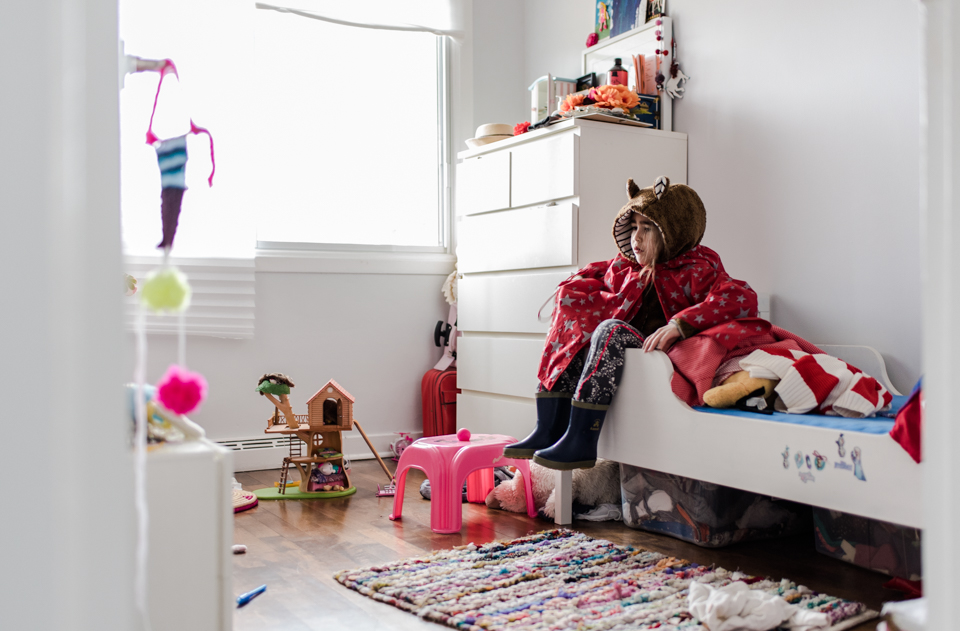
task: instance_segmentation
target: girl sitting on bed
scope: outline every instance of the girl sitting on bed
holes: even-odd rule
[[[585,469],[595,465],[600,431],[623,372],[624,355],[627,348],[666,351],[674,365],[673,392],[689,405],[703,405],[706,392],[716,385],[745,379],[748,393],[761,382],[741,370],[740,360],[758,349],[789,364],[802,355],[824,353],[805,340],[758,318],[756,293],[744,282],[729,277],[715,251],[700,245],[708,218],[700,198],[692,188],[659,176],[653,186],[641,190],[631,179],[626,183],[629,200],[614,220],[613,235],[620,252],[613,260],[590,264],[559,285],[552,321],[540,364],[536,429],[524,439],[503,449],[507,458],[526,458],[552,469]],[[889,402],[889,393],[865,375],[860,386],[869,400],[870,390],[879,397],[879,406]],[[762,396],[771,397],[775,382],[767,378]]]
[[[627,184],[629,202],[617,213],[612,232],[620,252],[614,260],[590,264],[559,286],[556,306],[539,370],[540,389],[536,394],[537,428],[525,439],[504,449],[505,457],[526,458],[552,469],[590,468],[595,464],[597,443],[605,415],[622,375],[626,348],[669,351],[677,341],[725,324],[722,334],[728,341],[747,332],[733,320],[757,316],[757,295],[746,283],[730,278],[715,251],[699,244],[706,228],[706,212],[697,192],[684,184],[671,184],[668,178],[660,176],[652,187],[641,189],[630,179]]]

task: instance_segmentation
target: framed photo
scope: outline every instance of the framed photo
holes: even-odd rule
[[[648,4],[648,0],[614,0],[611,8],[613,27],[611,31],[611,37],[615,37],[632,30],[637,27],[642,26],[645,24]]]
[[[596,4],[596,8],[595,31],[601,40],[610,37],[613,26],[612,16],[614,0],[599,0]]]
[[[649,0],[647,6],[645,22],[658,17],[666,16],[666,0]]]
[[[578,92],[599,86],[597,75],[595,72],[591,72],[578,78],[577,77],[575,90]]]

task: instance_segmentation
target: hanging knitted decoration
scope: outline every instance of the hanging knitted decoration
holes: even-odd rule
[[[198,373],[191,372],[177,365],[171,365],[157,385],[157,401],[165,408],[176,414],[185,415],[190,413],[197,409],[204,399],[207,392],[207,383],[203,376]]]
[[[155,312],[177,312],[186,310],[189,306],[192,291],[185,275],[175,268],[171,267],[164,267],[149,274],[141,290],[141,301],[149,308]]]
[[[162,140],[154,134],[152,127],[163,80],[168,73],[178,76],[174,63],[168,58],[160,70],[161,74],[146,136],[146,142],[155,148],[161,176],[161,201],[162,239],[157,248],[168,251],[172,248],[181,210],[183,194],[186,189],[185,167],[188,160],[186,140],[188,134],[205,134],[209,137],[212,169],[208,179],[208,185],[212,187],[212,182],[215,171],[214,149],[212,136],[209,131],[196,125],[190,120],[190,132],[181,136]]]
[[[155,146],[159,166],[161,174],[161,198],[162,240],[157,247],[163,249],[172,248],[181,209],[183,193],[186,188],[185,177],[185,169],[187,158],[186,135],[157,142]]]

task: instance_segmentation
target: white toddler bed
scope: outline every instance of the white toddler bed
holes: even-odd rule
[[[621,384],[606,418],[598,446],[598,457],[798,502],[917,528],[921,528],[921,468],[888,433],[875,434],[705,412],[692,409],[673,394],[670,384],[674,369],[666,353],[628,350]],[[893,395],[899,394],[890,383],[881,355],[869,346],[820,346],[826,353],[841,358],[879,380]],[[558,525],[572,522],[571,472],[557,472],[556,519]],[[822,470],[808,465],[805,457],[816,451],[828,460]],[[850,454],[858,447],[864,481],[854,475]],[[842,432],[845,457],[841,457],[837,441]]]

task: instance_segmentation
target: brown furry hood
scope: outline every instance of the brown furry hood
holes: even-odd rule
[[[631,217],[634,212],[644,215],[657,225],[663,237],[665,246],[657,262],[662,264],[697,246],[704,235],[706,224],[706,213],[702,201],[693,189],[683,184],[671,184],[667,177],[659,176],[653,186],[641,189],[630,179],[627,183],[628,202],[618,213],[613,226],[613,236],[621,253],[631,261],[637,262],[631,248]]]

